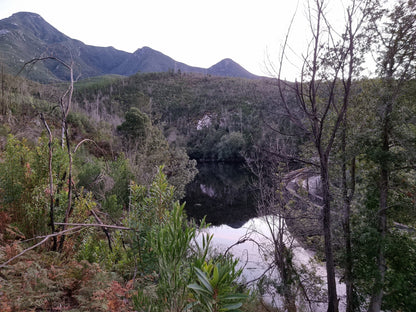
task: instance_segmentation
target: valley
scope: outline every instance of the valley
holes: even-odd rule
[[[291,312],[325,310],[332,312],[347,311],[415,311],[416,263],[416,139],[415,20],[416,4],[400,0],[395,6],[384,11],[374,2],[352,2],[344,31],[337,40],[324,40],[323,35],[335,36],[318,1],[310,22],[326,29],[311,28],[315,39],[304,57],[300,79],[292,82],[279,79],[254,76],[228,57],[207,69],[189,66],[148,47],[129,53],[109,47],[92,47],[65,35],[34,13],[20,12],[0,21],[1,92],[0,97],[0,311],[286,311]],[[263,270],[277,274],[259,276],[247,287],[244,281],[243,261],[216,246],[222,231],[211,226],[222,225],[230,233],[242,233],[249,219],[259,226],[248,229],[259,236],[242,236],[233,248],[243,248],[247,242],[268,265]],[[368,52],[378,55],[376,77],[366,77],[361,72],[363,55]],[[318,266],[306,265],[297,256],[306,253],[305,259],[315,261]],[[261,299],[264,294],[272,297],[267,303]]]

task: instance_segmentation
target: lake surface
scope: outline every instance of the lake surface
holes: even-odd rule
[[[235,163],[222,163],[210,162],[208,163],[200,163],[197,167],[199,171],[193,182],[186,187],[186,196],[184,200],[186,202],[185,209],[189,217],[199,221],[206,215],[206,222],[216,225],[226,224],[234,228],[239,228],[250,219],[257,216],[256,209],[256,190],[253,185],[254,177],[243,164]]]
[[[256,211],[256,195],[257,191],[253,185],[254,177],[242,164],[228,163],[200,163],[198,167],[199,172],[192,183],[187,186],[185,199],[186,203],[185,209],[189,217],[199,220],[206,216],[206,221],[213,225],[202,232],[213,235],[212,245],[219,251],[224,252],[228,249],[239,261],[239,265],[243,270],[242,281],[247,282],[254,281],[248,285],[256,289],[255,281],[266,273],[267,278],[279,281],[279,274],[276,268],[269,270],[273,258],[269,253],[274,247],[269,224],[273,224],[272,228],[276,230],[283,225],[277,216],[266,216],[258,217]],[[292,246],[294,254],[294,263],[296,267],[306,267],[312,271],[324,281],[326,280],[326,272],[324,263],[317,263],[313,252],[305,249],[287,231],[284,236],[288,246]],[[282,308],[282,301],[277,289],[270,288],[261,296],[265,302],[275,307]],[[328,309],[325,303],[315,302],[309,307],[304,306],[306,311],[324,312]],[[337,290],[341,298],[340,311],[345,311],[345,285],[338,283]],[[325,282],[321,290],[325,296]],[[302,306],[305,302],[297,302]],[[262,246],[260,250],[258,243]]]

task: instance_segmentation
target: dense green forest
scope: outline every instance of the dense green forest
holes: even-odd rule
[[[268,78],[252,80],[176,72],[136,74],[129,77],[107,76],[45,84],[1,72],[0,125],[0,311],[272,311],[311,311],[313,302],[319,299],[311,285],[326,290],[328,311],[415,311],[416,307],[416,42],[416,4],[412,1],[399,1],[391,8],[382,11],[376,1],[352,1],[346,12],[345,32],[338,39],[327,21],[321,1],[316,1],[310,21],[313,25],[311,50],[305,57],[300,80],[293,82]],[[242,273],[232,255],[215,252],[209,234],[197,239],[198,234],[206,225],[203,220],[188,220],[185,205],[180,203],[186,186],[196,175],[196,161],[244,162],[257,178],[259,215],[276,216],[285,219],[291,233],[299,242],[315,251],[317,260],[325,263],[326,281],[305,278],[308,268],[296,266],[293,247],[284,243],[284,226],[279,230],[269,226],[273,242],[270,257],[280,276],[278,280],[259,280],[258,287],[248,288],[238,279]],[[360,73],[365,53],[377,54],[377,71],[373,78],[363,77]],[[266,288],[270,286],[283,303],[279,308],[267,306],[260,298]],[[341,306],[335,280],[340,280],[346,286]],[[58,62],[71,73],[72,65],[51,56],[46,60]],[[311,177],[318,177],[319,183],[314,192],[309,184]],[[283,46],[281,67],[290,48]]]

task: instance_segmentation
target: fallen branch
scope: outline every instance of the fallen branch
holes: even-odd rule
[[[4,263],[0,265],[0,269],[4,267],[14,260],[21,256],[27,252],[41,245],[49,240],[50,238],[65,234],[68,232],[70,232],[78,230],[82,228],[82,226],[78,226],[73,228],[64,230],[56,233],[50,234],[45,236],[42,241],[22,251],[22,252],[15,256],[11,258],[7,261]]]
[[[102,224],[94,223],[54,223],[57,225],[73,226],[88,227],[100,227],[116,229],[125,230],[130,230],[134,231],[135,229],[130,228],[121,226],[113,225]]]
[[[72,228],[66,229],[59,232],[54,233],[44,236],[36,237],[33,239],[38,239],[43,238],[43,240],[36,244],[22,251],[22,252],[6,261],[6,262],[0,265],[0,269],[4,267],[17,258],[21,256],[27,252],[43,244],[49,240],[50,238],[62,235],[67,235],[67,232],[73,232],[88,227],[96,227],[109,228],[123,230],[134,230],[134,229],[126,227],[113,225],[99,224],[91,223],[92,224],[78,223],[54,223],[57,225],[73,226]]]

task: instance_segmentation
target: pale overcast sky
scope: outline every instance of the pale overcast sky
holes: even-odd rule
[[[24,11],[38,13],[49,23],[69,37],[80,40],[86,44],[98,46],[112,46],[122,51],[132,52],[144,46],[148,46],[188,65],[207,68],[225,58],[231,58],[251,72],[258,75],[269,75],[265,64],[269,64],[269,60],[277,62],[279,51],[291,19],[296,10],[298,0],[117,0],[73,0],[69,1],[51,0],[0,0],[0,19],[6,18],[17,12]],[[299,0],[299,7],[295,22],[296,27],[291,36],[291,47],[298,53],[306,42],[307,27],[305,23],[305,14],[304,1]],[[295,75],[289,71],[283,76],[292,80]],[[296,60],[291,64],[296,66]]]

